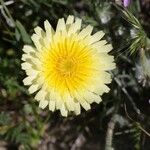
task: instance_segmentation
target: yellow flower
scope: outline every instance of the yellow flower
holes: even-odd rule
[[[38,27],[35,28],[35,33],[31,37],[36,47],[36,48],[26,45],[24,46],[23,50],[25,54],[22,55],[22,59],[25,63],[22,63],[22,69],[26,71],[27,77],[23,81],[25,85],[30,85],[29,89],[29,93],[33,93],[38,91],[35,96],[35,99],[39,101],[39,107],[44,108],[49,105],[49,110],[53,111],[59,109],[63,116],[67,116],[68,112],[72,111],[76,114],[80,114],[81,110],[81,106],[86,110],[90,109],[90,104],[94,102],[99,103],[101,102],[101,95],[105,92],[109,92],[109,88],[105,85],[111,82],[111,75],[105,71],[111,70],[115,68],[114,58],[107,53],[113,48],[110,44],[107,44],[106,40],[99,40],[104,36],[104,32],[100,31],[95,33],[96,34],[91,35],[93,27],[89,25],[81,30],[81,19],[77,18],[76,17],[74,22],[74,16],[68,16],[66,23],[63,18],[59,19],[55,32],[47,20],[44,23],[45,31]]]

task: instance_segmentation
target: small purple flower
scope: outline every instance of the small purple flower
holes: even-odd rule
[[[124,7],[128,7],[130,5],[131,1],[132,0],[123,0],[123,5]]]

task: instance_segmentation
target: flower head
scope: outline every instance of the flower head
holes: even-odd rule
[[[92,35],[91,35],[93,27],[89,25],[81,30],[81,19],[77,18],[75,20],[74,16],[68,16],[66,23],[63,18],[59,19],[55,33],[48,21],[44,22],[45,31],[39,27],[35,27],[35,33],[31,37],[36,47],[32,47],[28,45],[24,46],[23,50],[25,54],[22,55],[22,59],[25,63],[22,63],[22,69],[26,71],[27,77],[23,81],[25,85],[29,85],[29,93],[33,93],[36,92],[35,98],[39,103],[39,107],[44,108],[49,105],[49,110],[53,111],[59,109],[63,116],[67,116],[70,111],[80,114],[81,106],[86,110],[90,109],[90,104],[94,102],[98,103],[102,101],[100,96],[105,92],[110,91],[106,84],[111,83],[111,78],[110,74],[105,71],[111,70],[115,68],[114,58],[107,53],[112,49],[112,46],[104,40],[99,40],[104,36],[104,32],[100,31]]]

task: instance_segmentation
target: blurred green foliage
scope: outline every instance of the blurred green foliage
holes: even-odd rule
[[[16,149],[40,149],[58,150],[56,149],[73,150],[80,149],[97,150],[104,149],[105,138],[108,123],[112,115],[116,113],[120,116],[114,133],[113,146],[116,150],[123,150],[138,149],[148,150],[150,147],[148,142],[149,138],[138,126],[145,128],[146,131],[150,125],[149,118],[149,102],[150,96],[149,92],[150,88],[149,79],[143,74],[139,50],[139,42],[135,42],[134,37],[140,33],[144,33],[144,36],[150,36],[148,31],[150,27],[149,15],[148,11],[150,7],[147,8],[147,3],[143,3],[138,0],[132,1],[132,5],[127,10],[137,17],[141,27],[138,32],[134,25],[134,20],[133,16],[125,18],[122,12],[116,6],[115,1],[101,0],[37,0],[14,0],[6,1],[0,0],[0,72],[0,150],[2,146],[1,142],[5,142],[5,147],[9,149],[15,148]],[[110,86],[111,90],[110,93],[103,96],[103,102],[98,105],[93,104],[92,109],[87,112],[83,111],[81,115],[77,116],[70,115],[68,118],[62,118],[58,112],[52,113],[47,110],[49,109],[42,110],[38,108],[38,104],[33,99],[32,95],[28,95],[27,88],[23,86],[22,80],[24,79],[25,75],[20,66],[21,62],[22,48],[24,44],[33,44],[30,38],[33,32],[34,27],[38,25],[43,27],[43,23],[47,18],[55,29],[58,18],[65,17],[72,14],[83,19],[84,25],[90,24],[94,26],[94,30],[104,30],[108,42],[112,43],[114,48],[111,53],[116,57],[117,69],[112,72],[114,80]],[[134,120],[129,119],[125,111],[124,105],[126,105],[128,111],[128,115]],[[136,51],[136,55],[129,55],[130,50],[133,46],[132,52]],[[135,121],[140,123],[138,125],[133,122]]]

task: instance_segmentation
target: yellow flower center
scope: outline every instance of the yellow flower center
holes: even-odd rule
[[[69,77],[73,75],[76,71],[77,66],[76,61],[74,58],[70,59],[72,58],[61,57],[63,58],[59,58],[57,61],[56,66],[58,73],[59,74],[65,77]]]
[[[83,42],[79,41],[70,40],[69,38],[65,38],[58,41],[62,41],[54,45],[51,45],[51,47],[43,52],[42,55],[41,59],[42,65],[42,72],[47,84],[50,88],[55,87],[59,93],[63,95],[65,93],[64,92],[68,91],[69,93],[73,94],[73,92],[79,89],[81,89],[87,86],[89,80],[92,76],[93,72],[93,67],[95,63],[90,51],[89,47],[84,44]]]

